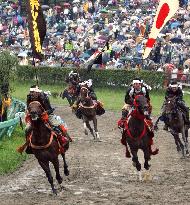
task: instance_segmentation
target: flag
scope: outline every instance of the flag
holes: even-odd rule
[[[33,53],[33,57],[35,58],[39,58],[37,59],[42,60],[42,46],[46,33],[46,24],[41,7],[41,6],[38,0],[27,0],[26,6],[27,5],[28,21],[30,38],[31,46]]]
[[[87,67],[88,71],[90,71],[93,65],[96,64],[102,64],[102,51],[97,50],[88,60],[87,63],[88,61],[88,66]]]

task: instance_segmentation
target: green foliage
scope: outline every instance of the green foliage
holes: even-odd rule
[[[7,51],[4,51],[0,53],[0,66],[1,64],[0,69],[0,87],[5,84],[9,83],[11,79],[14,79],[14,74],[16,69],[15,69],[18,63],[18,61],[16,57],[12,55]]]
[[[123,87],[129,85],[135,77],[139,77],[141,78],[154,89],[158,89],[162,88],[164,79],[164,74],[159,72],[148,71],[144,71],[136,72],[138,71],[116,70],[92,70],[88,73],[86,69],[80,69],[79,72],[82,79],[82,80],[86,80],[91,78],[95,87]],[[17,69],[17,79],[26,81],[30,81],[30,80],[35,78],[35,74],[36,72],[40,83],[41,84],[50,84],[48,85],[57,84],[64,84],[65,78],[67,74],[71,71],[71,69],[63,68],[46,67],[42,67],[22,66],[18,66]]]
[[[16,149],[19,146],[24,143],[25,139],[24,138],[24,131],[20,129],[22,128],[17,127],[14,132],[12,136],[13,137],[8,138],[7,136],[3,138],[3,139],[0,143],[0,175],[12,172],[20,166],[27,157],[26,153],[22,155],[17,152]]]

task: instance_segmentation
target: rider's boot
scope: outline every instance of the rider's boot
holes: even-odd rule
[[[62,125],[59,125],[59,127],[61,131],[65,138],[66,137],[71,143],[73,141],[69,134],[68,134],[67,130],[64,125],[60,124]]]
[[[121,142],[126,148],[126,158],[130,158],[131,156],[130,151],[129,153],[128,146],[126,141],[126,137],[124,133],[122,135]]]
[[[122,116],[118,123],[118,127],[120,128],[124,128],[124,124],[127,118],[129,112],[127,111],[129,110],[124,110],[123,108],[122,112]]]
[[[154,138],[150,137],[149,147],[150,155],[157,155],[159,151],[158,147],[157,149],[156,147],[153,151],[153,139]]]
[[[26,126],[25,133],[26,142],[22,145],[16,149],[18,153],[19,152],[21,154],[25,151],[28,146],[30,142],[31,127],[30,126]]]

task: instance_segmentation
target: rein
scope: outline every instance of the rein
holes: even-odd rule
[[[145,121],[144,123],[145,118],[143,115],[143,119],[141,115],[138,117],[137,118],[137,114],[136,116],[137,112],[134,116],[133,112],[137,110],[135,110],[131,113],[130,113],[127,119],[127,121],[125,125],[125,129],[127,133],[127,134],[131,139],[136,140],[141,140],[142,138],[145,134],[147,129],[146,128]],[[132,135],[129,129],[128,123],[131,117],[133,117],[137,119],[143,120],[144,124],[144,126],[143,130],[140,135],[136,138],[133,136]]]
[[[95,108],[95,104],[94,104],[91,106],[85,106],[81,103],[80,102],[79,107],[87,108],[85,109],[90,109]]]
[[[142,138],[145,134],[147,129],[146,124],[145,117],[144,115],[139,113],[137,109],[139,105],[138,106],[137,100],[138,96],[136,96],[134,100],[133,104],[135,108],[135,110],[134,110],[128,115],[126,124],[125,125],[125,129],[127,133],[127,134],[131,139],[136,140],[141,140]],[[136,119],[140,120],[144,122],[144,127],[142,131],[138,137],[136,138],[133,136],[132,135],[129,129],[128,123],[131,117],[135,118]]]
[[[29,104],[34,103],[36,103],[40,105],[43,110],[43,113],[41,115],[41,119],[46,126],[51,132],[51,135],[49,141],[46,145],[38,146],[40,145],[35,145],[32,143],[32,139],[33,131],[31,133],[29,137],[29,145],[34,149],[44,149],[48,148],[51,144],[53,140],[53,137],[56,136],[57,136],[55,132],[54,132],[49,124],[48,119],[48,115],[44,108],[41,105],[38,101],[34,101]],[[27,117],[29,122],[31,122],[30,116],[29,112]]]
[[[51,134],[50,139],[48,143],[48,144],[42,146],[34,145],[32,142],[32,137],[33,131],[31,134],[29,138],[30,142],[30,146],[34,149],[44,149],[48,148],[51,144],[53,140],[53,137],[57,135],[52,131],[51,130]]]

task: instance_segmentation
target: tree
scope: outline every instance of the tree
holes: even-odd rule
[[[0,53],[0,89],[1,87],[0,92],[1,97],[3,94],[4,96],[7,95],[10,88],[9,89],[10,80],[13,79],[14,74],[16,70],[16,67],[18,63],[18,60],[16,56],[12,55],[11,55],[9,51],[4,51]]]

